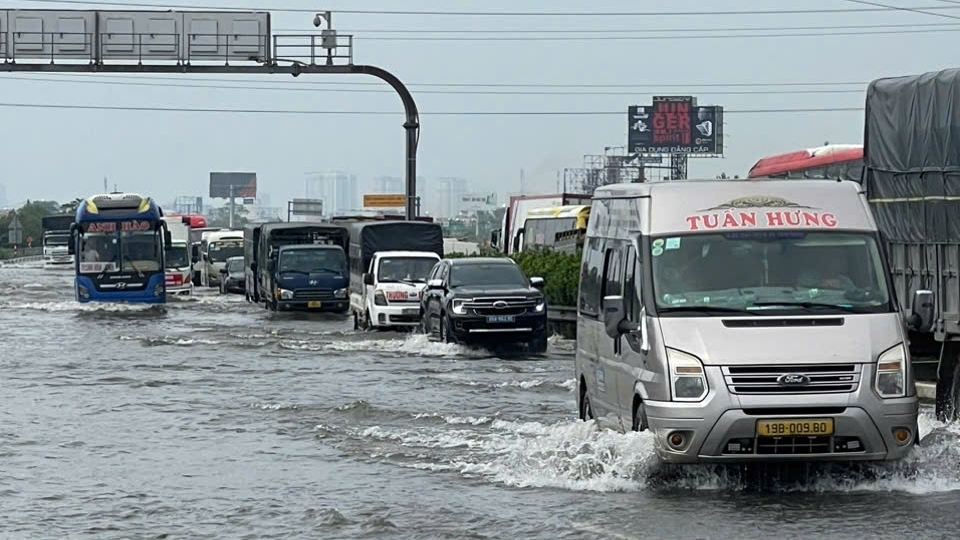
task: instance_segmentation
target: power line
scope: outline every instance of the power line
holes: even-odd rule
[[[455,11],[433,10],[332,10],[338,14],[418,16],[460,16],[483,17],[616,17],[639,16],[649,17],[666,16],[732,16],[755,15],[787,15],[880,12],[899,11],[891,7],[863,7],[855,8],[776,9],[770,10],[726,10],[698,11],[605,11],[576,12],[516,11]],[[113,1],[89,2],[78,0],[23,0],[33,3],[75,5],[79,4],[121,7],[127,8],[140,7],[175,9],[264,11],[294,13],[317,13],[317,9],[285,7],[236,7],[140,2],[117,2]],[[940,5],[935,6],[912,8],[935,11],[957,9],[957,7]]]
[[[960,17],[948,14],[927,11],[926,8],[914,8],[894,6],[865,0],[844,0],[850,3],[889,9],[900,11],[910,12],[920,14],[947,18],[960,20]]]
[[[0,102],[0,108],[64,109],[77,110],[160,112],[245,114],[300,115],[354,116],[370,116],[403,115],[402,111],[334,110],[325,111],[315,110],[269,109],[233,109],[135,106],[111,106]],[[564,111],[421,111],[420,116],[577,116],[619,116],[626,115],[626,110],[616,111]],[[824,107],[822,108],[791,108],[743,109],[724,110],[724,114],[781,114],[843,112],[862,112],[862,107]]]
[[[16,80],[21,81],[128,86],[175,88],[201,88],[223,90],[251,90],[311,92],[358,93],[384,93],[396,95],[394,90],[383,88],[375,89],[361,88],[328,88],[287,86],[283,87],[275,86],[227,85],[196,84],[188,82],[169,83],[157,82],[135,82],[108,80],[101,80],[101,77],[80,79],[40,79],[33,77],[22,76],[0,75],[0,80]],[[486,95],[533,96],[555,95],[580,96],[629,96],[636,95],[636,91],[622,90],[617,91],[581,90],[568,90],[564,91],[552,90],[525,91],[513,90],[432,90],[416,90],[415,94],[461,95]],[[708,93],[718,95],[766,95],[815,94],[855,94],[863,93],[864,89],[794,89],[792,90],[716,90]],[[169,77],[170,81],[177,78]]]
[[[492,39],[488,37],[453,36],[449,37],[427,36],[405,37],[398,36],[384,37],[375,37],[353,36],[356,41],[400,41],[423,42],[435,41],[452,42],[483,42],[494,44],[506,41],[560,41],[564,42],[579,41],[648,41],[681,39],[686,40],[744,39],[763,38],[817,37],[891,35],[944,33],[949,32],[958,32],[959,28],[947,28],[903,30],[848,31],[842,32],[779,33],[752,34],[724,34],[702,35],[689,34],[645,36],[631,35],[612,36],[608,35],[592,36],[497,36]]]
[[[451,29],[409,29],[361,28],[337,31],[342,34],[376,34],[380,33],[397,34],[485,34],[493,35],[512,34],[595,34],[626,33],[630,35],[643,34],[720,32],[759,32],[782,31],[843,30],[897,28],[906,29],[920,27],[957,27],[960,23],[898,23],[894,24],[793,26],[745,27],[717,28],[718,27],[679,28],[586,29],[582,28],[562,29],[477,29],[473,28]],[[274,32],[295,33],[304,33],[304,28],[291,28],[287,29],[273,29]]]
[[[457,83],[437,82],[407,83],[408,88],[425,87],[470,88],[644,88],[743,88],[784,87],[811,88],[831,86],[857,86],[864,90],[870,81],[800,81],[796,82],[722,82],[700,83],[685,82],[677,83],[504,83]],[[72,73],[67,76],[97,79],[105,78],[137,81],[152,80],[220,82],[236,83],[251,80],[245,76],[243,80],[219,77],[167,76],[145,75],[122,75],[91,73]],[[295,83],[299,85],[342,86],[384,86],[379,82],[320,81],[302,80]],[[272,79],[253,79],[256,83],[279,84],[293,84],[279,80],[275,75]],[[36,73],[31,75],[35,77],[60,77],[64,74]],[[47,80],[43,78],[31,78],[31,80]],[[6,75],[0,74],[0,81]]]

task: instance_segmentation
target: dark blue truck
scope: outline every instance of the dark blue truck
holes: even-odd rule
[[[264,223],[260,229],[259,247],[257,251],[257,271],[259,275],[259,295],[266,308],[276,311],[299,310],[344,313],[349,312],[349,271],[347,253],[349,242],[349,231],[345,226],[324,224],[287,223]]]

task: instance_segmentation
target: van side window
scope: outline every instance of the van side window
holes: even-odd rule
[[[587,239],[582,256],[580,282],[579,309],[581,314],[593,317],[598,316],[601,300],[600,294],[601,286],[601,273],[603,261],[602,238],[593,237]]]
[[[625,248],[624,269],[623,273],[624,277],[623,292],[626,312],[625,314],[628,319],[635,322],[639,320],[642,306],[642,297],[640,293],[641,274],[637,258],[636,250],[632,244],[627,244]]]
[[[614,244],[607,248],[605,255],[603,286],[601,293],[601,297],[622,295],[623,290],[621,256],[621,252],[618,246]]]

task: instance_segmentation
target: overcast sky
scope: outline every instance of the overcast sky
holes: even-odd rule
[[[652,95],[696,95],[701,105],[716,104],[725,106],[725,158],[690,161],[690,177],[742,174],[762,155],[833,142],[861,143],[863,112],[736,112],[757,109],[862,108],[866,84],[872,79],[952,67],[956,61],[956,33],[960,28],[960,3],[943,0],[885,0],[879,3],[904,7],[943,6],[951,9],[924,14],[901,11],[829,13],[664,15],[683,11],[857,9],[862,3],[840,0],[537,0],[355,0],[232,2],[177,0],[174,4],[214,7],[333,9],[335,29],[355,35],[355,60],[389,69],[410,86],[423,116],[418,169],[423,176],[462,176],[477,190],[517,191],[521,167],[526,171],[528,191],[554,191],[557,169],[581,166],[583,154],[602,154],[604,147],[625,145],[627,105],[649,103]],[[305,171],[344,169],[364,181],[376,175],[403,176],[403,109],[392,90],[370,78],[336,75],[289,77],[42,75],[0,74],[1,103],[385,112],[380,115],[319,115],[73,110],[2,107],[3,176],[9,203],[31,198],[68,199],[102,191],[104,175],[122,190],[139,191],[165,201],[177,195],[205,195],[210,170],[252,170],[258,173],[260,190],[271,195],[274,206],[302,193]],[[337,7],[353,10],[649,12],[641,16],[519,17],[407,15],[337,13]],[[313,14],[272,11],[272,25],[277,30],[313,31]],[[607,112],[594,115],[431,115],[440,112],[506,112],[510,111]],[[2,1],[0,8],[97,8],[96,4]],[[848,83],[798,88],[786,83]],[[451,87],[438,84],[487,84],[491,87]]]

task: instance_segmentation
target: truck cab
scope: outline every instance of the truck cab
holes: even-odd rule
[[[190,296],[193,290],[192,275],[192,268],[190,256],[190,247],[188,243],[190,229],[189,225],[189,218],[178,216],[166,216],[162,219],[166,222],[171,238],[171,242],[164,245],[165,273],[166,292],[168,296]]]
[[[363,289],[351,293],[351,302],[354,313],[354,328],[416,327],[420,321],[419,303],[428,276],[440,258],[436,253],[420,251],[384,251],[375,253],[366,272],[362,275]]]
[[[341,246],[330,244],[301,244],[283,246],[272,249],[273,253],[268,254],[266,269],[273,287],[269,294],[265,294],[269,308],[275,310],[310,310],[346,313],[349,308],[349,273],[346,254]]]

